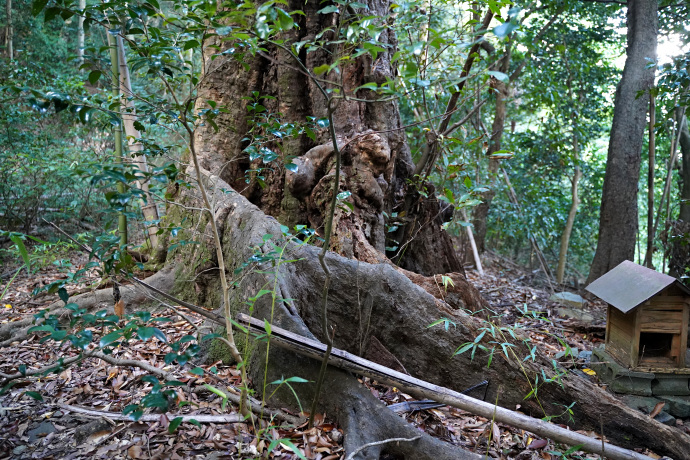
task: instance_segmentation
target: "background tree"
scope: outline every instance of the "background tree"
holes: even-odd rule
[[[638,212],[637,195],[645,119],[648,97],[638,97],[640,92],[648,91],[654,83],[654,63],[656,58],[658,5],[656,1],[644,0],[630,0],[628,4],[627,21],[627,34],[628,40],[625,66],[621,80],[616,92],[615,106],[610,138],[606,171],[603,188],[598,243],[587,282],[593,281],[625,260],[633,260],[638,232]]]

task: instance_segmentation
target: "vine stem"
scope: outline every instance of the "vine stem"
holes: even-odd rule
[[[242,384],[240,408],[241,413],[246,417],[251,416],[248,403],[248,394],[247,387],[248,383],[247,376],[246,365],[235,343],[232,325],[232,313],[230,307],[230,297],[223,251],[222,244],[215,217],[207,192],[206,187],[203,182],[201,170],[195,146],[194,133],[187,122],[186,111],[182,111],[182,123],[189,136],[190,140],[189,147],[193,162],[199,188],[205,208],[209,214],[218,264],[218,269],[220,273],[226,333],[226,337],[223,341],[228,345],[231,354],[238,364],[241,369]]]
[[[318,377],[314,398],[310,411],[308,426],[309,428],[313,427],[313,423],[322,386],[333,345],[333,341],[328,332],[328,319],[327,315],[328,299],[328,295],[331,278],[331,273],[326,262],[326,255],[330,244],[330,240],[340,181],[341,153],[337,143],[336,135],[333,120],[333,109],[331,105],[333,99],[328,99],[328,112],[329,130],[332,139],[333,149],[336,159],[335,174],[330,206],[325,224],[324,244],[322,250],[319,255],[319,262],[325,274],[325,278],[322,293],[322,334],[327,346]]]

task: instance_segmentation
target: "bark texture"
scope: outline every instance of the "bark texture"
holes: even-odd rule
[[[667,256],[669,260],[669,274],[676,277],[687,276],[690,268],[690,131],[687,124],[687,117],[685,115],[681,121],[679,137],[682,156],[681,173],[680,181],[681,197],[679,220],[670,223],[666,237]],[[683,280],[688,284],[687,278]]]
[[[649,62],[656,59],[658,20],[658,6],[656,0],[630,0],[628,4],[627,21],[627,35],[628,41],[626,61],[622,77],[616,92],[614,115],[612,124],[602,198],[598,244],[588,279],[588,283],[598,278],[625,260],[633,260],[638,228],[638,212],[637,197],[643,135],[646,119],[647,97],[637,97],[638,93],[646,91],[654,85],[654,68],[648,68]]]
[[[378,40],[391,46],[373,61],[370,55],[361,56],[342,66],[339,73],[333,72],[322,77],[340,83],[345,94],[362,100],[339,100],[334,115],[334,125],[342,151],[342,161],[340,191],[352,193],[347,199],[355,208],[351,211],[346,208],[336,210],[331,249],[347,257],[373,262],[385,261],[386,247],[400,246],[400,266],[425,274],[463,271],[447,234],[440,229],[442,222],[439,204],[433,194],[424,199],[410,185],[414,167],[395,101],[373,102],[380,97],[368,89],[354,90],[361,85],[373,82],[381,84],[394,77],[395,70],[390,60],[396,50],[397,42],[392,29],[386,28]],[[250,130],[253,126],[249,111],[251,93],[276,98],[261,100],[269,113],[280,114],[281,122],[302,123],[309,117],[323,118],[327,116],[327,102],[314,83],[301,71],[294,58],[280,48],[268,47],[266,53],[244,59],[247,69],[232,56],[209,57],[217,50],[209,47],[204,78],[199,89],[198,108],[202,108],[205,100],[212,100],[229,109],[229,113],[221,113],[215,121],[220,129],[216,132],[209,125],[198,128],[195,143],[204,168],[219,176],[264,211],[289,227],[302,224],[315,228],[322,236],[325,211],[331,195],[334,177],[334,154],[327,128],[317,130],[315,142],[305,136],[290,138],[268,144],[275,152],[281,152],[282,160],[264,164],[258,159],[251,162],[246,152]],[[304,10],[306,16],[294,16],[300,27],[281,37],[289,41],[309,40],[327,28],[339,28],[338,14],[316,14],[324,6],[315,0],[303,1],[292,0],[288,8]],[[397,243],[389,240],[384,213],[389,216],[403,209],[406,197],[416,204],[405,220],[416,225],[413,240]],[[339,50],[300,53],[299,60],[308,70],[329,63]],[[389,13],[389,2],[370,0],[367,14],[379,16],[383,22]],[[283,165],[290,157],[298,167],[297,173],[286,171]],[[218,44],[227,49],[234,44],[226,42]]]
[[[679,219],[687,223],[690,223],[690,130],[688,127],[687,116],[684,116],[680,125],[680,136],[679,140],[682,157],[681,176],[681,199]]]
[[[690,449],[690,437],[623,405],[617,399],[589,381],[572,374],[557,376],[563,369],[554,369],[551,362],[537,353],[534,359],[523,360],[531,348],[496,325],[482,338],[482,344],[490,348],[493,342],[515,344],[505,356],[499,346],[487,368],[488,354],[479,350],[473,360],[468,352],[453,357],[454,352],[462,343],[470,342],[493,325],[466,313],[464,306],[477,300],[471,286],[463,285],[463,276],[455,274],[456,291],[446,292],[439,279],[406,272],[390,264],[369,264],[329,253],[327,259],[332,275],[329,302],[329,318],[335,332],[334,346],[362,356],[380,355],[382,346],[412,375],[457,390],[462,390],[485,379],[490,381],[487,399],[510,409],[520,403],[522,411],[537,417],[561,414],[575,400],[573,419],[559,418],[555,420],[575,428],[599,432],[601,424],[609,440],[625,447],[646,447],[681,459]],[[270,260],[234,275],[233,306],[235,311],[248,310],[246,300],[261,289],[276,289],[276,303],[266,294],[253,304],[254,316],[309,337],[321,328],[320,290],[325,277],[318,261],[319,249],[308,245],[282,242],[275,237],[275,245],[287,248],[283,258],[296,261],[278,266]],[[320,406],[344,425],[346,432],[346,449],[350,452],[362,444],[409,431],[401,420],[393,417],[359,387],[355,378],[333,370],[327,378]],[[230,193],[219,192],[216,216],[222,229],[223,244],[231,268],[239,267],[254,254],[267,255],[276,248],[262,239],[265,234],[280,235],[279,224],[224,184],[218,183]],[[209,308],[219,305],[217,272],[207,269],[214,264],[212,252],[204,244],[177,247],[169,264],[177,268],[176,295],[203,300]],[[295,375],[311,380],[316,378],[318,363],[299,358],[272,346],[268,355],[267,381]],[[450,458],[429,441],[427,447],[412,443],[400,443],[403,458]],[[260,391],[264,376],[266,351],[261,344],[251,352],[250,373],[255,387]],[[313,395],[313,383],[293,385],[302,403]],[[199,200],[188,190],[181,190],[176,199],[187,206],[198,206]],[[275,403],[295,405],[294,395],[288,391],[276,393]],[[446,331],[442,326],[426,327],[443,316],[457,324]],[[538,400],[524,398],[531,390],[539,374]],[[196,221],[193,229],[208,234],[208,222]],[[170,213],[176,219],[188,212],[180,208]],[[379,452],[368,452],[360,458],[379,458]],[[194,237],[185,229],[183,238]],[[200,262],[209,255],[210,259],[206,265]],[[466,455],[455,451],[456,459]],[[554,380],[544,383],[543,375]]]

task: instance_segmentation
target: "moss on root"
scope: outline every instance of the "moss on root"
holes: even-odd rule
[[[225,365],[233,364],[236,362],[231,353],[228,345],[220,339],[213,339],[209,345],[207,353],[207,362],[212,363],[220,361]],[[235,339],[238,350],[242,356],[246,356],[248,350],[247,345],[244,339],[236,335]],[[224,337],[226,336],[226,328],[218,328],[213,332]]]

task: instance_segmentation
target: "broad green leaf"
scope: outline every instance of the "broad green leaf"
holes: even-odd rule
[[[355,92],[360,90],[361,89],[368,89],[374,91],[375,91],[378,89],[378,85],[374,82],[370,82],[363,85],[362,85],[355,89]]]
[[[102,348],[107,346],[120,339],[122,335],[122,331],[118,330],[110,333],[102,337],[100,341],[99,342],[99,346]]]
[[[168,427],[168,431],[170,434],[174,433],[182,422],[183,421],[183,417],[175,417],[170,423]]]
[[[66,305],[69,299],[69,295],[64,287],[60,287],[58,290],[58,294],[61,300],[62,300]]]
[[[19,236],[15,234],[10,234],[10,238],[15,245],[19,251],[22,258],[28,270],[30,268],[30,260],[28,252],[22,240]]]
[[[185,51],[190,49],[199,48],[201,45],[198,40],[196,40],[192,39],[194,40],[189,40],[184,43],[183,50],[185,50]]]
[[[138,328],[136,332],[138,336],[141,340],[146,341],[150,339],[154,336],[154,330],[157,329],[153,327],[143,326]]]
[[[43,401],[43,398],[41,394],[37,392],[33,391],[26,391],[25,394],[36,400],[41,401]]]
[[[31,13],[34,17],[39,15],[44,8],[47,4],[49,0],[34,0],[33,5],[32,3]]]
[[[323,8],[316,13],[320,14],[324,14],[337,13],[339,10],[337,6],[338,5],[330,5]]]
[[[316,75],[321,75],[329,71],[330,69],[330,65],[328,64],[324,64],[314,68],[313,70]]]
[[[42,331],[51,332],[51,333],[55,331],[54,327],[47,325],[41,325],[39,326],[35,326],[29,329],[28,331],[29,333]]]
[[[277,18],[277,23],[281,30],[290,30],[294,26],[294,22],[291,16],[283,10],[279,8],[276,8]]]
[[[498,71],[488,71],[487,73],[495,78],[500,81],[504,82],[508,82],[510,77],[506,74],[502,72]]]
[[[502,39],[506,37],[512,32],[520,26],[510,21],[507,21],[502,24],[498,26],[493,29],[493,33],[498,37]]]
[[[89,73],[88,77],[89,83],[90,81],[91,85],[96,85],[96,84],[102,75],[102,72],[99,70],[94,70]]]

